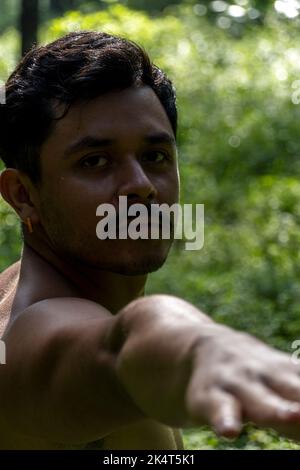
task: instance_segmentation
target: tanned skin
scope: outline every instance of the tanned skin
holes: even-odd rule
[[[75,449],[97,447],[104,449],[181,449],[182,443],[179,428],[210,423],[221,436],[238,436],[244,422],[251,421],[263,426],[270,426],[296,438],[300,437],[300,368],[291,362],[290,357],[265,345],[251,336],[214,323],[209,317],[184,300],[166,295],[144,296],[147,274],[158,269],[166,259],[172,242],[168,240],[99,240],[96,236],[96,208],[102,203],[118,204],[118,196],[127,196],[129,203],[158,204],[179,202],[179,182],[176,144],[171,125],[163,107],[151,88],[142,86],[107,93],[87,102],[74,104],[65,117],[59,120],[41,148],[41,182],[35,186],[28,176],[16,169],[5,169],[1,176],[1,194],[23,221],[31,217],[33,234],[24,225],[24,245],[20,261],[7,269],[0,277],[1,312],[1,332],[7,351],[6,365],[0,365],[0,445],[2,449]]]

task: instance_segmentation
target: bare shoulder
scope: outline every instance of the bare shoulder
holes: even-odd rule
[[[3,338],[7,347],[7,367],[1,369],[0,380],[1,403],[5,403],[5,413],[0,413],[0,429],[7,429],[9,423],[9,433],[7,433],[7,448],[11,448],[17,438],[15,429],[20,429],[19,448],[35,448],[39,445],[52,448],[54,442],[63,446],[80,445],[89,440],[91,436],[100,437],[123,420],[127,422],[126,411],[132,417],[131,411],[124,400],[118,395],[110,409],[110,396],[115,394],[114,376],[110,372],[110,353],[105,346],[106,333],[114,317],[109,311],[94,302],[76,297],[58,297],[39,301],[32,304],[15,317],[5,332]],[[42,439],[41,443],[36,443],[28,438],[38,435]],[[123,415],[117,408],[125,408]],[[1,435],[0,449],[3,444]]]
[[[0,274],[0,302],[5,296],[10,290],[10,289],[15,282],[19,276],[20,268],[20,261],[18,261],[10,266],[1,273]]]
[[[112,315],[109,311],[100,305],[92,301],[78,297],[57,297],[39,301],[31,305],[17,315],[13,319],[3,335],[3,339],[11,337],[14,343],[18,343],[18,337],[24,343],[26,336],[30,342],[34,334],[35,341],[42,342],[49,337],[59,337],[64,338],[71,337],[73,331],[77,336],[79,331],[81,336],[90,335],[92,338],[92,333],[99,324],[99,320],[111,319]]]
[[[19,277],[20,269],[20,260],[9,267],[4,271],[0,275],[0,336],[1,338],[8,324],[10,319],[13,300]]]
[[[65,318],[70,317],[74,319],[83,318],[99,318],[99,315],[104,316],[112,316],[112,314],[103,306],[93,301],[79,297],[71,297],[55,297],[47,299],[44,299],[34,303],[24,310],[19,316],[25,315],[30,316],[39,314],[42,322],[46,315],[50,319],[55,318],[55,322],[59,319],[63,324]]]

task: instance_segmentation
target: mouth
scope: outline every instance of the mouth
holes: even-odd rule
[[[173,229],[173,225],[174,225],[172,220],[168,220],[168,224],[165,223],[163,224],[162,216],[160,216],[158,221],[154,221],[148,218],[142,219],[143,220],[138,220],[134,227],[137,232],[141,233],[147,231],[148,238],[151,239],[152,231],[155,239],[162,237],[162,231],[165,226],[169,227],[170,238],[172,238]],[[137,217],[128,217],[126,222],[119,221],[119,225],[117,225],[120,234],[125,232],[128,236],[128,230],[132,221],[136,221]]]
[[[153,221],[146,219],[144,220],[138,221],[136,224],[137,229],[141,229],[145,227],[152,228],[150,227],[157,228],[162,228],[162,223],[160,220],[159,223],[154,223]],[[128,229],[130,226],[131,222],[132,222],[137,218],[133,217],[128,217],[127,223],[125,222],[119,224],[119,230],[123,230],[124,229],[128,230]]]

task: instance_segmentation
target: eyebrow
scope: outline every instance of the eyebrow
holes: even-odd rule
[[[96,136],[89,135],[81,138],[75,142],[68,146],[64,152],[64,158],[67,158],[73,154],[88,148],[102,148],[110,146],[117,143],[117,139],[104,138],[100,138]],[[176,141],[174,137],[170,134],[166,132],[162,132],[158,133],[150,134],[142,138],[144,143],[153,144],[166,144],[171,145],[176,147]]]

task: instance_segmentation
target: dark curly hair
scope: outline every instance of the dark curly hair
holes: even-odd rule
[[[1,131],[0,148],[0,156],[7,167],[17,168],[29,176],[34,183],[40,183],[41,177],[39,151],[43,142],[51,132],[55,122],[66,114],[72,104],[81,100],[88,100],[106,92],[116,89],[123,89],[135,85],[144,84],[150,86],[157,95],[165,110],[176,137],[177,123],[176,94],[172,83],[158,67],[151,63],[148,55],[140,46],[129,40],[101,32],[81,31],[71,33],[45,46],[33,47],[24,57],[6,82],[6,104],[0,105],[0,127]],[[58,118],[55,113],[55,103],[65,104],[63,115]]]

